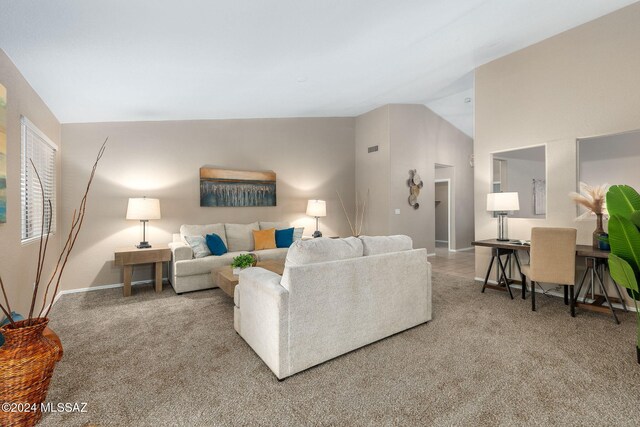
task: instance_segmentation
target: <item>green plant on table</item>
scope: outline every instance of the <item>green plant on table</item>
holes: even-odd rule
[[[231,266],[234,268],[238,268],[243,269],[252,266],[255,260],[253,256],[250,254],[244,254],[234,257]]]
[[[612,277],[617,283],[626,288],[628,294],[633,298],[636,309],[637,323],[638,321],[636,347],[638,364],[640,361],[640,314],[637,301],[640,300],[640,292],[638,284],[640,280],[640,194],[630,186],[622,185],[616,185],[611,187],[607,193],[606,200],[610,217],[609,222],[609,240],[611,248],[611,253],[609,259],[609,267]]]

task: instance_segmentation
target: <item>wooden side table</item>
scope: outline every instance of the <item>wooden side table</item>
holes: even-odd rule
[[[131,295],[131,283],[133,268],[134,265],[147,264],[151,263],[155,264],[155,292],[162,292],[162,266],[163,262],[168,262],[171,258],[171,250],[167,247],[156,247],[140,249],[133,247],[115,249],[115,264],[123,266],[124,283],[123,294],[126,297]]]

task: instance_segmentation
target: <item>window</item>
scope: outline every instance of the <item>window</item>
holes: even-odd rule
[[[22,152],[21,157],[21,206],[22,242],[27,243],[40,238],[41,233],[47,233],[47,226],[51,219],[51,233],[55,233],[56,227],[56,156],[57,146],[32,123],[26,117],[21,117]],[[45,210],[44,225],[42,216],[43,196],[34,165],[41,179],[44,192],[44,204]],[[49,209],[49,200],[51,204],[51,209]]]

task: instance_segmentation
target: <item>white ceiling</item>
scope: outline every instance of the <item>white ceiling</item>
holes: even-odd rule
[[[473,102],[464,103],[464,99],[472,96],[472,71],[479,65],[635,2],[631,0],[217,0],[119,0],[101,1],[79,0],[0,0],[0,45],[62,123],[79,122],[309,116],[355,116],[387,103],[425,103],[471,136],[473,129]]]

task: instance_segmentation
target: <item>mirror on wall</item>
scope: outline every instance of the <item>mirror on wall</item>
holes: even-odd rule
[[[509,214],[511,218],[535,218],[540,219],[546,217],[546,154],[545,145],[528,148],[492,153],[492,175],[491,192],[517,192],[519,196],[519,202],[520,210]]]
[[[640,163],[640,130],[630,132],[582,139],[577,139],[577,165],[578,169],[577,186],[579,192],[579,181],[592,186],[607,184],[611,185],[622,184],[628,185],[640,190],[640,174],[638,170]],[[578,206],[578,216],[585,212],[585,208]]]

